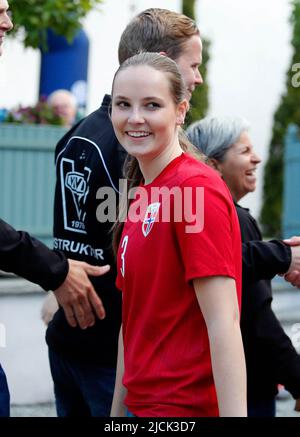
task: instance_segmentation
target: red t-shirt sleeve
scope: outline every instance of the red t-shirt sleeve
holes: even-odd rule
[[[236,279],[236,272],[235,263],[233,257],[234,251],[233,249],[232,214],[234,206],[227,188],[222,180],[209,181],[208,179],[201,176],[196,176],[190,178],[183,183],[183,221],[174,223],[185,270],[185,279],[189,281],[199,277],[218,276],[227,276]],[[188,192],[188,199],[185,197]]]

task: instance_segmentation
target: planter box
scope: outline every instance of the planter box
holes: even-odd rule
[[[54,152],[57,141],[66,133],[66,128],[46,125],[33,125],[6,123],[0,123],[0,186],[1,192],[0,217],[8,222],[18,229],[26,230],[49,245],[52,244],[53,204],[55,181]]]

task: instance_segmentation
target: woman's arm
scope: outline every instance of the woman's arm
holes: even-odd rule
[[[111,411],[111,417],[126,417],[126,409],[124,404],[124,400],[127,392],[126,388],[122,385],[122,380],[124,372],[124,350],[123,343],[122,324],[121,326],[119,335],[118,350],[117,369],[115,386],[113,399]]]
[[[197,278],[193,282],[198,302],[207,326],[210,346],[213,375],[217,394],[220,416],[224,417],[228,416],[233,417],[247,416],[246,387],[246,371],[243,347],[240,329],[239,316],[239,312],[236,293],[235,281],[228,277],[215,277]]]

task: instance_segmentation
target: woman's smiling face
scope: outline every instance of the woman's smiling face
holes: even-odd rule
[[[118,73],[114,81],[112,97],[112,121],[117,138],[129,154],[139,159],[156,157],[168,147],[171,147],[177,139],[177,126],[183,122],[186,108],[182,103],[176,104],[171,93],[169,73],[162,72],[146,65],[139,65],[137,66],[130,66]]]

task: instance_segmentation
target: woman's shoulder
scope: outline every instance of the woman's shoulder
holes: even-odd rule
[[[196,158],[185,153],[184,158],[181,162],[181,164],[178,168],[177,176],[181,181],[181,185],[194,181],[195,185],[201,183],[208,187],[211,186],[215,188],[219,186],[222,188],[226,186],[224,182],[216,170],[211,167],[205,163],[201,161],[196,159]]]
[[[180,187],[182,191],[187,187],[191,187],[195,189],[202,189],[203,191],[204,198],[209,202],[213,200],[221,203],[225,205],[228,210],[235,210],[231,194],[226,184],[217,171],[205,163],[185,154],[185,156],[178,168],[176,180],[176,185]]]

